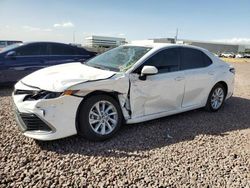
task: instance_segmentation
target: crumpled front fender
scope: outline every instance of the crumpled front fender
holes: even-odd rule
[[[130,85],[129,82],[129,78],[124,74],[112,77],[108,79],[96,81],[91,81],[79,84],[73,86],[68,88],[70,90],[80,90],[77,92],[77,96],[85,97],[87,95],[92,93],[96,91],[110,92],[114,92],[118,94],[118,98],[125,120],[126,120],[130,118],[130,107],[128,95]]]

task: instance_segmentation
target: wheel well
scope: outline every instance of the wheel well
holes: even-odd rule
[[[102,91],[96,90],[98,91],[94,91],[86,95],[81,102],[78,107],[75,119],[75,124],[77,132],[78,134],[79,130],[79,125],[78,118],[80,109],[83,103],[90,97],[96,95],[107,95],[115,99],[115,101],[116,99],[118,103],[120,106],[120,103],[118,97],[119,92],[118,94],[118,92],[110,91],[111,92],[107,91]]]
[[[226,95],[227,97],[228,87],[226,83],[227,82],[222,81],[219,82],[215,84],[220,84],[224,87]]]
[[[110,91],[106,91],[96,90],[98,91],[94,91],[90,93],[85,96],[84,97],[83,101],[84,101],[90,97],[94,95],[107,95],[115,99],[116,100],[118,100],[118,94],[120,93],[112,91],[108,92]]]

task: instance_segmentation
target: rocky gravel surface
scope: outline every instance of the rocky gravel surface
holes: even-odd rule
[[[123,126],[120,132],[113,139],[103,142],[91,142],[77,136],[50,142],[43,142],[24,137],[18,129],[12,112],[11,89],[5,88],[0,89],[0,187],[101,187],[250,187],[250,63],[235,65],[237,72],[235,93],[233,98],[227,101],[223,109],[216,113],[209,113],[201,109],[135,125]]]

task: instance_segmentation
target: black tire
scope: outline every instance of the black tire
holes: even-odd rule
[[[207,111],[212,112],[217,112],[223,105],[225,100],[226,94],[226,90],[224,86],[221,84],[219,83],[215,85],[212,89],[207,100],[207,102],[205,108]],[[212,96],[215,90],[219,88],[221,88],[223,90],[224,96],[222,102],[222,103],[219,107],[215,109],[216,108],[213,108],[211,100],[212,100]]]
[[[95,141],[102,141],[111,138],[119,129],[121,125],[123,120],[123,116],[118,101],[111,97],[112,96],[105,95],[99,94],[101,95],[94,95],[88,98],[81,104],[80,109],[78,115],[78,134],[90,140]],[[111,103],[115,108],[117,112],[118,116],[117,120],[117,124],[112,132],[109,133],[104,135],[99,134],[94,131],[91,125],[90,126],[89,117],[90,111],[95,104],[101,101],[107,101]]]

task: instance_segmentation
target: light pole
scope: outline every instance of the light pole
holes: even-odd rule
[[[73,44],[75,44],[75,31],[73,31]]]
[[[178,35],[178,27],[176,30],[175,41],[175,43],[177,43]]]

